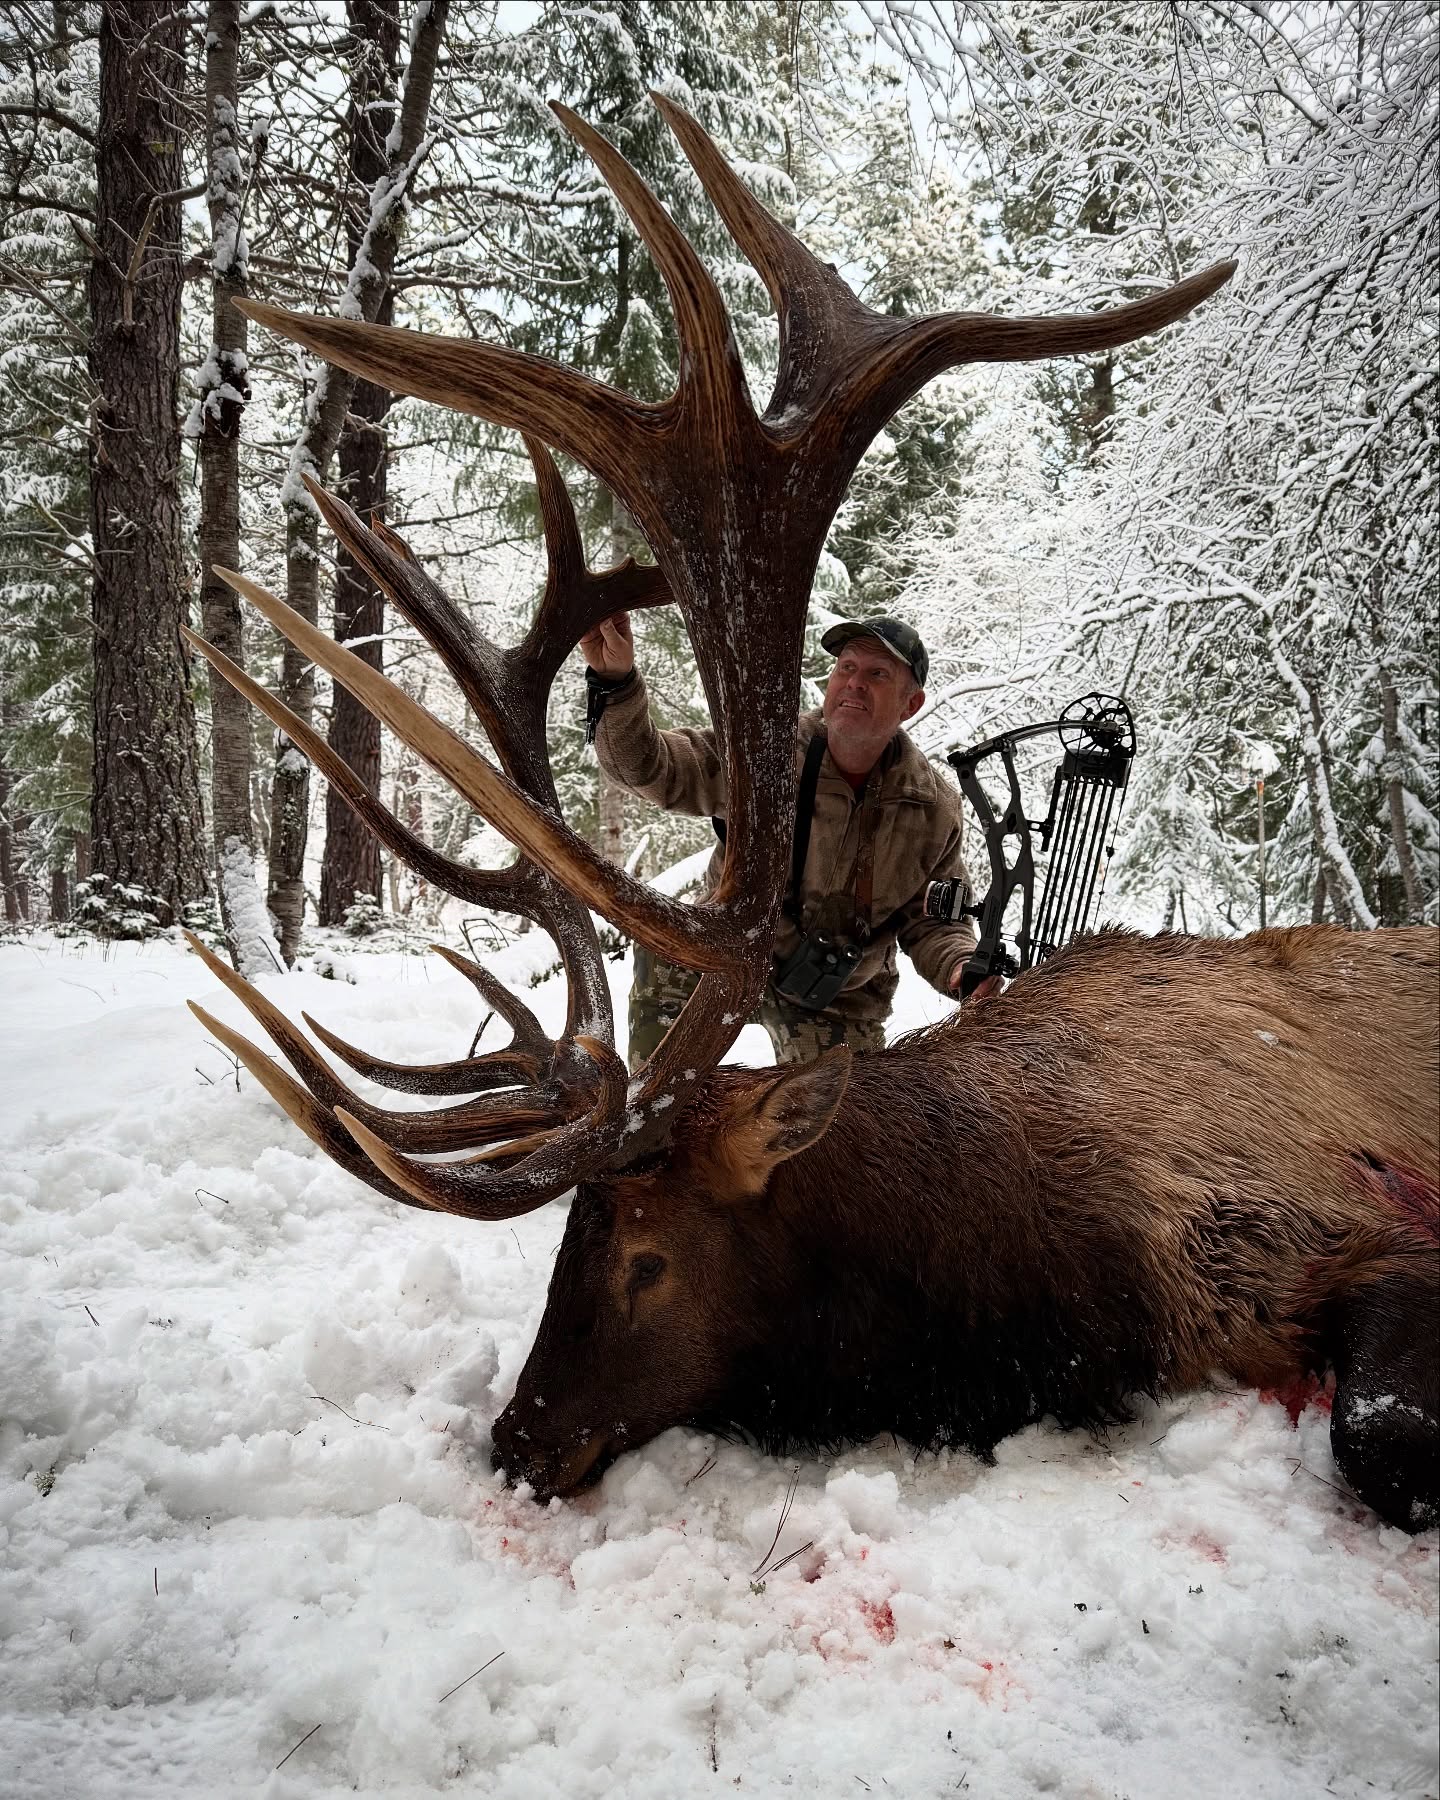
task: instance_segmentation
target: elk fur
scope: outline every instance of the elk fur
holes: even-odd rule
[[[1106,931],[1079,942],[990,1002],[854,1062],[830,1124],[809,1147],[763,1171],[748,1157],[742,1117],[773,1071],[718,1070],[685,1120],[667,1161],[580,1192],[546,1309],[570,1353],[543,1327],[513,1404],[496,1426],[497,1457],[544,1489],[572,1484],[540,1445],[570,1445],[605,1421],[605,1362],[624,1363],[623,1349],[597,1342],[577,1359],[576,1318],[606,1338],[601,1306],[577,1296],[596,1270],[645,1248],[673,1258],[706,1241],[701,1212],[727,1220],[666,1352],[677,1366],[717,1327],[729,1351],[689,1418],[747,1434],[769,1450],[826,1447],[892,1430],[919,1447],[954,1445],[987,1456],[1002,1437],[1043,1416],[1094,1430],[1126,1417],[1129,1396],[1191,1389],[1219,1376],[1249,1386],[1281,1385],[1336,1358],[1342,1316],[1358,1295],[1388,1283],[1402,1294],[1421,1340],[1440,1316],[1437,1121],[1440,1087],[1437,934],[1427,929],[1358,934],[1314,926],[1225,940]],[[651,1436],[651,1417],[620,1420],[614,1450]]]

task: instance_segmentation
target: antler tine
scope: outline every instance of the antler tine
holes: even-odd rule
[[[520,646],[503,651],[477,631],[463,613],[426,574],[393,529],[367,527],[348,505],[307,478],[306,486],[335,533],[433,647],[479,717],[507,775],[528,806],[559,813],[546,742],[546,701],[557,669],[583,631],[639,594],[643,604],[660,604],[666,593],[659,572],[623,569],[591,576],[580,559],[578,574],[556,573],[555,556],[574,557],[579,535],[570,511],[571,544],[565,543],[567,500],[558,474],[543,447],[531,439],[532,456],[539,454],[551,477],[544,500],[559,540],[550,539],[550,575],[535,625]],[[612,1030],[609,996],[589,915],[583,903],[527,856],[505,873],[528,904],[508,907],[538,921],[560,947],[570,981],[566,1037],[582,1030],[609,1037]],[[424,710],[410,702],[409,718],[442,731]],[[564,629],[547,624],[557,619],[568,621]],[[361,702],[379,711],[363,693]],[[488,769],[477,757],[471,766]],[[487,904],[504,906],[499,896]]]
[[[430,947],[477,989],[485,1003],[509,1026],[512,1034],[511,1050],[543,1058],[550,1048],[550,1041],[531,1009],[478,963],[445,945],[435,942]]]
[[[392,1200],[427,1211],[430,1207],[405,1188],[389,1179],[372,1161],[355,1151],[354,1143],[333,1116],[258,1047],[219,1020],[194,1001],[188,1001],[188,1007],[204,1028],[239,1060],[261,1086],[313,1143],[346,1171]]]
[[[419,566],[418,559],[405,540],[379,516],[373,516],[370,529],[375,538],[404,562]],[[311,479],[308,475],[303,477],[308,489]]]
[[[854,296],[833,269],[819,261],[791,231],[781,224],[742,182],[706,132],[693,117],[661,93],[651,89],[649,97],[676,138],[732,237],[762,278],[778,311],[782,314],[791,296],[788,284],[799,274],[802,278],[824,277],[853,301]]]
[[[1182,319],[1232,278],[1238,264],[1226,259],[1140,300],[1087,313],[1006,317],[975,313],[950,313],[904,321],[889,343],[872,353],[870,370],[854,373],[846,396],[856,415],[857,430],[866,443],[905,402],[938,374],[960,363],[1039,360],[1051,357],[1097,353],[1125,345]]]
[[[534,670],[534,680],[547,690],[561,664],[582,636],[615,612],[640,610],[669,604],[673,598],[659,566],[638,564],[629,556],[612,568],[594,572],[586,563],[578,525],[568,489],[546,446],[531,436],[523,438],[535,473],[538,500],[547,551],[548,572],[544,593],[526,637],[509,656],[518,666]]]
[[[644,403],[547,358],[480,341],[437,335],[350,319],[298,313],[252,299],[231,302],[257,323],[362,378],[394,391],[476,416],[491,423],[535,434],[585,465],[620,493],[634,480],[637,464],[648,461],[646,445],[662,431],[666,408]]]
[[[842,471],[846,479],[859,453],[899,406],[939,373],[961,362],[1028,360],[1115,348],[1182,318],[1232,276],[1236,263],[1224,261],[1138,302],[1093,313],[1008,319],[988,314],[946,314],[906,320],[879,314],[863,304],[836,271],[820,262],[742,183],[700,125],[664,95],[650,96],[672,130],[733,237],[765,281],[780,316],[781,365],[767,417],[824,398],[832,442],[836,410],[858,414],[848,435],[859,447]]]
[[[394,684],[267,591],[237,573],[217,568],[218,574],[295,645],[342,684],[451,784],[477,811],[536,862],[553,873],[577,896],[662,956],[677,958],[688,967],[718,972],[740,960],[745,948],[737,921],[723,909],[685,906],[660,896],[604,859],[550,810],[542,807]]]
[[[370,1105],[352,1092],[314,1052],[292,1022],[261,993],[187,931],[184,936],[212,974],[246,1007],[299,1073],[314,1100],[330,1111],[342,1104],[375,1132],[383,1132],[397,1148],[421,1152],[436,1152],[469,1148],[479,1143],[512,1136],[517,1129],[553,1125],[566,1117],[561,1092],[555,1087],[514,1088],[457,1106],[426,1112],[395,1112]]]
[[[447,1163],[423,1164],[401,1156],[357,1119],[341,1109],[336,1114],[382,1173],[428,1207],[473,1218],[498,1221],[522,1215],[565,1193],[577,1180],[577,1172],[595,1168],[613,1154],[624,1132],[625,1069],[607,1045],[583,1035],[575,1041],[594,1061],[599,1072],[595,1105],[587,1117],[571,1121],[546,1134],[539,1147],[506,1168],[497,1168],[494,1155]]]
[[[429,578],[395,531],[387,527],[385,537],[364,523],[351,507],[307,475],[304,484],[336,538],[435,650],[485,728],[506,771],[522,780],[537,770],[516,771],[512,752],[515,740],[501,729],[502,708],[498,694],[503,653],[476,629],[458,606]],[[549,787],[548,766],[543,777]]]
[[[569,108],[552,100],[550,108],[591,159],[626,212],[659,269],[671,300],[681,351],[679,374],[680,392],[670,406],[680,405],[690,388],[704,386],[713,402],[748,413],[752,410],[728,312],[715,283],[696,252],[648,186],[613,145]]]
[[[186,642],[284,733],[315,763],[382,843],[423,878],[471,903],[540,920],[540,878],[529,864],[520,863],[501,871],[476,871],[439,854],[394,816],[311,727],[217,648],[183,625],[180,630]]]
[[[547,447],[533,435],[523,434],[522,439],[534,472],[548,565],[546,591],[568,591],[583,583],[588,571],[579,525],[568,489]]]
[[[542,1064],[534,1057],[508,1049],[429,1065],[404,1064],[376,1057],[352,1045],[302,1010],[301,1016],[311,1033],[343,1062],[363,1076],[393,1090],[421,1095],[470,1094],[539,1081]]]
[[[822,320],[843,317],[853,325],[875,318],[833,268],[821,261],[748,190],[696,120],[662,94],[652,90],[650,97],[672,131],[732,237],[764,281],[778,315],[780,360],[776,386],[766,414],[781,413],[795,394],[808,392],[817,373],[817,354],[827,333]]]

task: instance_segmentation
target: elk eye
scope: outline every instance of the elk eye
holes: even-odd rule
[[[666,1261],[660,1255],[652,1253],[643,1253],[633,1257],[630,1268],[630,1285],[633,1291],[653,1285],[664,1271]]]

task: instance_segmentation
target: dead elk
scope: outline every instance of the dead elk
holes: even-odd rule
[[[1178,321],[1231,277],[1227,262],[1109,311],[1019,319],[956,313],[909,320],[870,310],[755,200],[692,119],[656,98],[703,185],[772,295],[780,325],[777,385],[757,413],[719,289],[668,214],[611,145],[563,107],[556,110],[599,167],[666,280],[680,346],[677,392],[651,406],[547,360],[491,345],[245,303],[253,318],[368,380],[524,431],[535,468],[550,569],[533,627],[513,648],[486,641],[385,527],[370,528],[312,484],[311,495],[353,557],[438,653],[490,741],[493,763],[370,667],[241,575],[234,586],[453,785],[520,852],[510,869],[479,872],[444,858],[389,811],[316,734],[210,645],[191,642],[311,757],[391,852],[450,894],[536,921],[556,940],[570,980],[570,1011],[556,1039],[484,969],[445,951],[512,1030],[505,1049],[412,1069],[371,1056],[307,1021],[331,1055],[383,1086],[452,1102],[421,1113],[363,1101],[269,1000],[207,956],[283,1051],[299,1078],[202,1013],[303,1130],[343,1166],[394,1200],[480,1219],[509,1219],[578,1188],[535,1348],[494,1438],[504,1468],[543,1494],[568,1492],[669,1424],[696,1417],[742,1427],[766,1444],[827,1443],[884,1429],[980,1449],[1045,1411],[1081,1425],[1117,1416],[1130,1392],[1187,1386],[1219,1367],[1244,1380],[1276,1380],[1328,1356],[1340,1372],[1335,1448],[1348,1477],[1383,1515],[1412,1526],[1433,1512],[1435,1269],[1435,934],[1271,933],[1232,943],[1103,936],[1078,945],[981,1011],[854,1064],[841,1053],[799,1072],[757,1074],[717,1066],[764,987],[791,839],[800,666],[812,579],[830,523],[862,451],[905,401],[950,365],[1103,351]],[[546,748],[546,702],[557,670],[583,634],[611,612],[674,603],[693,643],[728,785],[724,867],[715,893],[691,907],[660,895],[601,857],[563,822]],[[615,1056],[611,1008],[592,912],[702,979],[668,1036],[633,1081]],[[581,462],[625,503],[656,562],[592,571],[548,444]]]
[[[663,1163],[581,1186],[568,1221],[536,1343],[494,1435],[497,1462],[543,1494],[569,1491],[669,1424],[691,1421],[743,1432],[771,1450],[827,1446],[892,1430],[918,1446],[957,1445],[986,1456],[1001,1438],[1044,1416],[1091,1429],[1126,1417],[1128,1396],[1183,1391],[1222,1375],[1245,1386],[1282,1386],[1332,1365],[1337,1375],[1331,1439],[1340,1472],[1381,1517],[1411,1530],[1436,1522],[1440,1393],[1440,1223],[1437,1219],[1437,933],[1424,929],[1355,935],[1318,926],[1229,941],[1103,933],[1080,942],[988,1004],[867,1058],[838,1051],[797,1072],[717,1070]]]

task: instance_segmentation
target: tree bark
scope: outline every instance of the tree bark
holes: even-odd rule
[[[213,336],[197,403],[201,480],[200,543],[202,626],[205,637],[241,667],[246,666],[239,596],[214,573],[216,567],[235,569],[240,565],[239,450],[244,408],[249,397],[246,318],[231,304],[248,293],[247,254],[242,217],[247,151],[239,119],[240,0],[210,0],[206,30],[207,195],[212,241]],[[255,870],[255,838],[250,803],[252,763],[252,710],[248,701],[221,677],[209,680],[212,733],[211,803],[215,877],[228,949],[236,970],[250,979],[273,970],[279,961],[260,897]]]
[[[389,164],[385,145],[392,125],[400,34],[398,0],[349,0],[349,18],[360,48],[352,61],[349,131],[351,191],[371,196]],[[319,901],[319,922],[337,927],[360,895],[382,898],[380,843],[332,787],[326,793],[326,832]],[[385,512],[387,440],[383,421],[392,401],[389,391],[359,379],[353,387],[338,446],[340,491],[350,506],[367,519]],[[353,645],[356,655],[376,670],[383,667],[384,600],[380,591],[343,547],[337,555],[333,631],[337,641],[364,640]],[[372,791],[378,794],[381,771],[380,722],[343,687],[335,685],[328,742]],[[374,318],[381,324],[393,323],[393,295],[389,285],[396,239],[392,230],[365,252],[385,281]],[[369,214],[354,208],[348,220],[349,260],[353,269],[369,231]]]
[[[1331,799],[1331,765],[1318,683],[1313,673],[1293,663],[1281,643],[1272,611],[1265,607],[1262,616],[1271,661],[1293,701],[1302,724],[1301,749],[1314,842],[1331,909],[1337,921],[1349,929],[1373,929],[1377,923],[1365,897],[1360,879],[1342,842]]]
[[[1390,650],[1386,618],[1386,598],[1382,551],[1372,522],[1367,535],[1371,552],[1371,564],[1367,581],[1367,601],[1380,697],[1381,733],[1384,754],[1380,774],[1388,816],[1388,824],[1403,895],[1404,923],[1418,924],[1424,921],[1424,895],[1410,834],[1405,802],[1405,756],[1400,734],[1400,702]],[[1381,471],[1372,470],[1376,487],[1381,486]]]
[[[343,310],[373,322],[386,295],[403,200],[419,156],[450,0],[436,0],[419,19],[411,46],[397,141],[388,148],[385,174],[369,196],[368,226],[360,241],[363,260],[352,254]],[[319,515],[300,482],[304,473],[324,481],[349,405],[354,379],[338,369],[320,365],[306,406],[304,421],[292,455],[284,496],[287,525],[287,600],[311,624],[318,620],[319,564]],[[292,963],[298,951],[305,899],[303,871],[308,825],[309,764],[281,733],[272,788],[269,896],[285,960]],[[314,715],[314,668],[287,643],[279,692],[293,711],[308,724]],[[395,9],[351,0],[350,18],[362,29],[374,24],[373,15]],[[364,58],[356,54],[357,75]]]
[[[158,897],[160,924],[171,924],[207,889],[197,748],[188,664],[178,629],[189,611],[182,571],[178,478],[180,436],[176,416],[182,264],[180,251],[183,117],[179,97],[185,70],[184,11],[160,12],[139,0],[111,0],[101,9],[99,123],[96,160],[98,249],[86,275],[92,329],[87,362],[96,391],[89,444],[94,659],[92,831],[94,867],[114,882],[134,883]]]
[[[19,852],[11,812],[12,779],[6,762],[3,741],[0,741],[0,889],[3,893],[4,916],[7,924],[16,925],[24,921],[18,877]]]
[[[321,924],[341,925],[350,906],[363,894],[381,898],[382,874],[379,842],[332,787],[326,794],[326,836],[319,905]],[[356,382],[349,415],[339,445],[340,489],[348,502],[362,517],[383,516],[385,506],[387,442],[383,421],[392,396],[369,382]],[[334,634],[338,641],[362,640],[352,646],[362,661],[379,670],[383,665],[384,601],[380,591],[343,548],[338,555],[334,610]],[[378,793],[381,774],[381,731],[379,721],[347,691],[336,685],[328,742],[373,792]],[[388,323],[389,304],[382,306],[380,323]]]
[[[1424,921],[1424,896],[1411,840],[1405,804],[1404,757],[1399,731],[1399,699],[1393,671],[1377,632],[1377,675],[1381,698],[1382,741],[1384,749],[1381,777],[1386,796],[1390,832],[1402,885],[1406,923],[1418,924]]]

